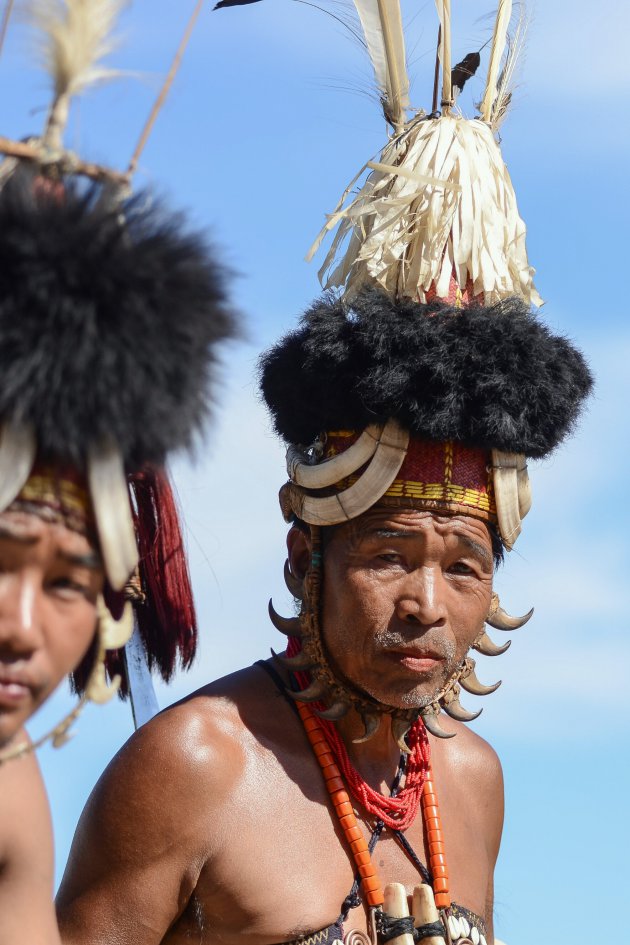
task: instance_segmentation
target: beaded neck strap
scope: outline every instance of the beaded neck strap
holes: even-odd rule
[[[368,844],[358,823],[340,771],[320,722],[306,703],[298,703],[297,708],[307,736],[320,766],[327,789],[361,879],[362,892],[365,900],[372,909],[382,907],[384,900],[383,889],[368,848]],[[424,784],[421,802],[423,819],[429,851],[429,865],[433,881],[435,904],[438,909],[449,908],[451,904],[444,841],[437,798],[430,767]]]

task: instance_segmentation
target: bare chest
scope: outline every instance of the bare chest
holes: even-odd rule
[[[252,767],[217,822],[205,822],[205,828],[218,841],[212,844],[218,852],[206,862],[189,906],[164,941],[170,945],[193,941],[207,943],[220,939],[223,944],[273,945],[306,936],[335,922],[343,911],[355,879],[355,867],[315,765],[297,766],[295,771],[271,757]],[[442,813],[453,899],[483,915],[490,870],[484,841],[472,802],[468,811],[451,799],[452,792],[446,792]],[[421,880],[418,868],[390,831],[384,830],[371,855],[382,883],[402,882],[410,893]],[[423,825],[421,814],[405,835],[421,861],[426,863]],[[366,911],[362,907],[351,909],[344,927],[366,930]],[[370,825],[358,820],[367,840],[371,835]]]

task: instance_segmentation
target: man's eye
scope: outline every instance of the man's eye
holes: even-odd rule
[[[449,572],[451,573],[465,575],[471,575],[475,573],[473,568],[464,562],[456,562],[449,567]]]
[[[385,562],[397,564],[402,563],[403,560],[401,554],[391,553],[385,553],[378,556],[379,560],[385,561]]]
[[[65,577],[63,578],[58,578],[50,582],[49,587],[52,591],[65,599],[70,599],[79,596],[88,597],[90,593],[89,586],[81,582]]]

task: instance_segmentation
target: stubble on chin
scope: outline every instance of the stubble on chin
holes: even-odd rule
[[[379,685],[380,679],[369,682],[365,679],[356,678],[355,674],[341,674],[336,667],[336,674],[353,688],[384,705],[407,710],[414,709],[421,710],[435,701],[458,669],[460,662],[457,658],[455,644],[450,641],[441,641],[433,646],[443,659],[435,678],[431,679],[427,678],[419,680],[414,686],[407,673],[400,672],[400,685],[390,684],[386,687]],[[390,639],[389,631],[385,631],[377,637],[378,649],[394,648],[397,642]]]

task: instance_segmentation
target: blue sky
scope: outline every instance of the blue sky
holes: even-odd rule
[[[528,248],[549,325],[573,337],[586,352],[597,376],[597,391],[576,437],[548,461],[533,466],[534,505],[517,546],[496,580],[505,605],[515,614],[535,606],[536,614],[503,658],[479,660],[479,678],[505,680],[473,727],[496,747],[504,763],[507,798],[506,830],[496,878],[497,935],[510,945],[541,941],[585,943],[593,938],[580,907],[594,885],[598,917],[627,890],[628,717],[625,674],[630,663],[627,614],[628,530],[627,500],[630,333],[626,311],[630,69],[627,64],[630,7],[611,0],[593,4],[578,0],[538,1],[512,114],[502,127],[503,148],[528,230]],[[233,288],[246,320],[247,341],[226,352],[221,406],[197,461],[178,460],[173,467],[185,517],[201,630],[200,655],[191,673],[157,690],[162,707],[212,678],[266,655],[277,635],[266,618],[266,601],[272,593],[279,609],[290,606],[282,578],[284,529],[275,497],[283,478],[283,454],[257,398],[254,371],[257,353],[291,325],[317,291],[317,264],[305,265],[303,255],[349,179],[385,142],[385,127],[370,92],[370,67],[360,50],[331,18],[292,0],[267,0],[249,7],[203,14],[179,77],[142,159],[138,182],[156,187],[214,235],[227,262],[240,274]],[[113,61],[136,75],[90,94],[75,108],[68,141],[86,157],[124,167],[193,3],[133,2],[122,21],[126,42]],[[111,756],[132,732],[129,709],[120,703],[87,709],[72,743],[60,752],[40,752],[53,808],[60,873],[84,799]],[[25,66],[26,34],[13,28],[0,63],[0,132],[20,136],[39,130],[48,98],[45,79]],[[433,3],[406,4],[414,106],[429,105],[436,20]],[[488,39],[490,2],[454,0],[454,56],[459,58]],[[34,735],[53,723],[71,704],[64,689],[32,724]],[[479,83],[461,103],[469,114]]]

